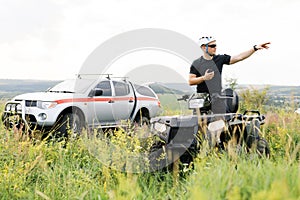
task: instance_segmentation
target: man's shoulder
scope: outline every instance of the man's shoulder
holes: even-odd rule
[[[222,57],[225,55],[223,54],[217,54],[216,56],[215,54],[213,58],[217,58]]]
[[[218,54],[213,57],[215,59],[227,57],[229,56],[230,58],[230,55],[224,54]]]
[[[226,61],[230,60],[231,56],[226,54],[217,54],[219,55],[215,55],[213,58],[214,61],[217,62],[228,62]]]
[[[202,61],[200,60],[204,57],[202,56],[198,58],[193,61],[193,62],[197,62]]]
[[[196,59],[192,62],[192,63],[191,67],[195,67],[199,64],[200,60],[200,58]]]
[[[203,56],[202,56],[198,58],[193,61],[193,64],[198,64],[202,62],[203,62]]]

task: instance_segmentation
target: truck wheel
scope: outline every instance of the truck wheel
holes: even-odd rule
[[[143,116],[142,117],[142,118],[137,120],[137,124],[140,126],[145,126],[143,125],[148,126],[150,125],[150,121],[147,117]]]
[[[134,122],[131,127],[135,133],[139,135],[139,137],[143,138],[147,138],[151,135],[150,132],[150,120],[146,117],[142,116],[140,119],[140,117],[134,121]]]
[[[64,136],[67,137],[71,135],[72,136],[76,136],[80,135],[81,132],[83,128],[83,125],[82,120],[79,114],[75,112],[71,112],[73,113],[66,113],[63,117],[61,122],[60,127],[58,131]]]

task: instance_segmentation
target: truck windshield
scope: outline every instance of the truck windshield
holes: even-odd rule
[[[59,83],[46,91],[48,92],[65,93],[83,93],[96,81],[92,79],[70,79]]]

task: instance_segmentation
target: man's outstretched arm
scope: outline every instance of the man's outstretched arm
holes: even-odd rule
[[[230,60],[229,64],[234,64],[247,58],[251,56],[256,50],[266,49],[270,48],[267,46],[271,43],[269,42],[264,43],[259,45],[256,45],[252,48],[235,56],[232,56]]]

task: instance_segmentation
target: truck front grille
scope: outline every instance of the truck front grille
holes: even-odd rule
[[[37,101],[35,100],[25,100],[25,106],[28,107],[37,107]]]

